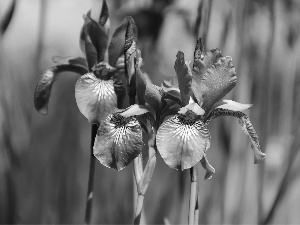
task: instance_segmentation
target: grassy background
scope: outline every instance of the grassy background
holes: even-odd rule
[[[217,169],[214,177],[208,181],[199,179],[200,207],[199,223],[204,224],[255,224],[260,223],[285,224],[300,224],[300,178],[299,137],[300,97],[299,54],[300,2],[296,0],[213,0],[206,41],[207,49],[220,48],[223,54],[232,56],[238,76],[237,86],[226,98],[245,103],[253,103],[254,107],[247,112],[259,136],[263,152],[268,154],[262,165],[254,165],[249,141],[239,127],[237,120],[233,118],[222,118],[211,121],[212,145],[208,153],[209,162]],[[82,15],[93,6],[99,10],[99,0],[86,1],[74,0],[55,1],[45,0],[18,0],[12,20],[6,32],[0,39],[0,223],[53,223],[83,223],[89,164],[90,125],[77,108],[74,96],[74,85],[79,76],[70,72],[61,75],[53,87],[47,116],[42,116],[33,109],[33,91],[41,73],[52,65],[51,57],[56,55],[67,56],[82,55],[79,48],[79,33],[83,22]],[[175,57],[178,50],[184,51],[187,60],[192,60],[196,37],[194,25],[198,14],[199,0],[152,1],[148,0],[108,1],[112,23],[111,33],[125,15],[133,15],[139,28],[139,43],[144,59],[144,67],[155,84],[175,75],[174,66]],[[158,153],[158,163],[145,198],[145,218],[148,224],[161,224],[167,217],[171,224],[187,224],[189,188],[189,171],[181,172],[167,168]],[[132,164],[119,173],[96,163],[93,222],[100,224],[130,224],[133,217],[133,187]],[[200,14],[201,21],[198,35],[202,34],[207,8],[207,0],[203,0],[203,9]],[[0,0],[0,21],[10,4],[11,0]],[[199,166],[200,177],[204,177],[204,170]]]

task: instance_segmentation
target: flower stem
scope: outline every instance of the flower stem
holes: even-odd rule
[[[88,187],[86,203],[85,218],[85,224],[90,224],[91,222],[92,210],[93,192],[94,175],[95,169],[95,158],[93,154],[93,148],[95,139],[97,132],[98,127],[96,124],[92,124],[91,127],[91,138],[90,149],[91,153],[90,158],[90,165],[89,174]]]
[[[134,221],[134,225],[139,225],[140,223],[141,216],[143,207],[144,195],[140,195],[140,193],[138,196],[136,208]]]
[[[190,200],[189,211],[189,215],[188,222],[189,220],[189,225],[193,225],[195,220],[194,219],[196,206],[197,190],[197,168],[195,166],[190,169],[191,181],[191,185]]]

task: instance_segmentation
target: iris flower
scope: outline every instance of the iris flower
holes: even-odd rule
[[[91,18],[90,11],[84,17],[84,24],[81,31],[80,38],[80,47],[86,57],[68,57],[64,58],[60,57],[54,57],[53,61],[57,64],[43,73],[36,87],[34,97],[34,104],[36,109],[42,114],[47,114],[48,110],[48,104],[52,86],[60,74],[64,72],[74,72],[81,75],[75,86],[75,95],[77,104],[80,111],[88,120],[90,123],[99,124],[122,102],[124,93],[124,86],[122,80],[124,80],[124,57],[123,52],[125,41],[125,33],[127,26],[128,18],[125,18],[122,23],[115,31],[109,44],[108,43],[108,37],[110,22],[106,1],[104,1],[98,22]],[[108,53],[108,62],[105,62],[105,54]]]
[[[237,77],[235,69],[232,63],[232,58],[228,56],[222,57],[220,49],[215,49],[205,52],[200,38],[197,42],[195,50],[193,68],[191,69],[188,63],[184,61],[184,53],[178,52],[175,64],[175,68],[178,80],[178,84],[180,91],[180,103],[182,107],[176,114],[162,123],[159,128],[157,134],[157,149],[167,165],[172,168],[184,170],[192,167],[200,161],[202,165],[207,171],[205,178],[210,178],[215,170],[209,163],[206,156],[206,153],[210,146],[211,136],[207,127],[211,119],[222,116],[232,116],[238,118],[243,131],[247,134],[251,142],[251,146],[254,153],[254,164],[258,163],[266,157],[261,151],[257,135],[248,117],[243,111],[250,108],[252,104],[243,104],[229,100],[221,100],[225,95],[233,89],[237,82]]]

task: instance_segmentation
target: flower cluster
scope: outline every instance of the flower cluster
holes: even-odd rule
[[[257,135],[249,119],[242,111],[249,109],[252,105],[238,103],[231,100],[221,100],[225,95],[233,89],[237,82],[237,75],[230,56],[223,57],[219,48],[205,52],[201,39],[197,40],[192,68],[185,60],[182,51],[177,53],[175,64],[176,77],[170,81],[166,81],[159,87],[152,84],[147,75],[141,69],[142,61],[141,54],[137,47],[137,29],[132,18],[128,16],[115,31],[108,45],[109,17],[105,0],[98,21],[93,20],[88,12],[84,17],[84,23],[80,37],[81,48],[87,58],[54,58],[58,64],[45,72],[38,83],[35,91],[34,100],[36,109],[43,114],[46,114],[52,85],[60,73],[66,71],[72,71],[82,75],[78,80],[75,87],[75,97],[80,112],[91,122],[99,125],[97,136],[94,145],[94,156],[105,166],[119,170],[123,169],[140,154],[144,143],[143,134],[147,133],[155,154],[157,150],[169,167],[182,170],[190,168],[200,162],[207,172],[206,178],[210,178],[215,171],[207,160],[206,153],[210,146],[211,136],[207,126],[211,119],[221,116],[233,116],[238,118],[244,132],[249,136],[254,154],[256,163],[264,159],[265,154],[261,152]],[[106,52],[108,56],[108,62],[104,61]],[[129,100],[129,107],[122,109],[126,105]]]

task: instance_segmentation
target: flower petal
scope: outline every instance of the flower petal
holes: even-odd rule
[[[177,112],[180,114],[185,114],[189,111],[191,111],[197,115],[199,116],[204,115],[205,111],[196,103],[191,103],[187,105],[186,106],[181,108],[180,111]]]
[[[140,68],[141,61],[140,54],[137,54],[138,58],[137,57],[135,67],[136,77],[137,97],[139,104],[145,105],[149,105],[154,112],[159,112],[159,110],[161,103],[161,95],[158,89],[152,83],[148,78],[145,73],[142,72]]]
[[[235,111],[244,111],[252,107],[252,104],[244,104],[230,100],[221,100],[213,105],[212,109],[218,108],[223,109]]]
[[[220,108],[216,108],[210,113],[206,119],[206,124],[213,118],[214,118],[222,116],[233,116],[238,118],[239,120],[239,124],[241,125],[242,129],[246,135],[248,135],[249,138],[251,142],[251,147],[253,151],[254,155],[254,163],[257,164],[261,161],[266,157],[266,154],[261,152],[261,151],[257,134],[248,116],[243,113],[238,111],[234,111]]]
[[[92,73],[88,73],[83,76],[79,78],[75,86],[75,96],[78,107],[81,113],[87,118],[90,123],[101,123],[108,115],[112,113],[117,106],[117,97],[114,91],[114,83],[113,79],[107,80],[102,80],[98,78]]]
[[[128,24],[128,17],[127,17],[125,18],[124,18],[121,24],[115,31],[112,36],[111,42],[109,43],[108,50],[109,64],[112,66],[116,67],[116,65],[118,58],[124,54],[125,35]],[[137,33],[134,35],[137,36]],[[137,32],[137,30],[134,31]]]
[[[107,5],[106,0],[103,0],[102,7],[98,23],[103,27],[107,35],[108,35],[109,30],[110,26],[109,10],[108,9]]]
[[[181,96],[182,105],[184,106],[188,104],[189,102],[191,91],[190,93],[192,82],[192,78],[188,65],[185,63],[184,58],[184,53],[179,51],[176,56],[177,57],[174,66],[178,80],[179,87]]]
[[[204,155],[204,156],[200,161],[202,166],[206,171],[205,178],[203,179],[211,179],[214,173],[215,173],[215,169],[211,166],[207,159],[206,155]]]
[[[94,147],[94,155],[101,163],[107,167],[116,169],[117,171],[121,170],[125,167],[135,158],[140,154],[142,147],[142,130],[140,125],[137,119],[133,117],[126,118],[122,116],[117,113],[108,116],[103,123],[99,126],[98,133],[95,140]]]
[[[41,76],[41,77],[36,86],[34,94],[34,105],[37,111],[42,114],[47,114],[48,110],[48,106],[49,100],[51,93],[52,86],[58,77],[60,73],[65,72],[74,72],[79,74],[83,74],[87,72],[87,68],[79,64],[62,64],[64,65],[59,65],[52,67],[44,72]]]
[[[105,31],[103,27],[102,27],[88,15],[84,15],[83,17],[85,21],[84,30],[84,31],[86,34],[86,36],[89,36],[91,41],[91,42],[96,49],[97,53],[97,58],[98,62],[99,62],[103,61],[105,53],[107,48],[108,42],[108,36]]]
[[[125,39],[124,49],[125,61],[125,75],[128,80],[129,87],[128,88],[128,93],[131,97],[136,95],[136,84],[134,62],[134,53],[136,53],[137,47],[136,49],[137,35],[136,37],[137,32],[137,28],[134,21],[131,17],[128,17],[128,25],[126,30]]]
[[[158,150],[167,165],[169,165],[171,168],[184,170],[190,168],[200,161],[203,157],[206,151],[209,144],[209,139],[210,135],[209,131],[204,123],[200,120],[196,120],[187,115],[183,115],[177,114],[164,122],[158,130],[157,137],[157,142],[156,142]]]
[[[117,112],[122,116],[128,118],[133,116],[137,116],[142,115],[150,112],[149,111],[144,105],[133,104],[135,105],[132,105],[126,109],[125,110],[123,109],[117,109]]]
[[[209,111],[213,104],[218,101],[223,97],[235,86],[237,79],[234,67],[233,66],[231,57],[222,57],[220,49],[214,49],[204,53],[203,45],[201,39],[198,39],[194,55],[194,62],[192,74],[193,74],[192,90],[195,97],[198,103],[205,111]]]

